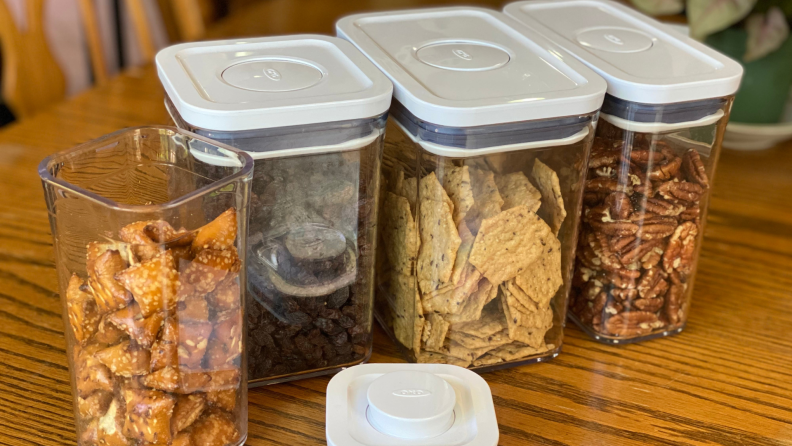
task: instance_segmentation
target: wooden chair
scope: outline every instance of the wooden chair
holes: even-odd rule
[[[26,0],[26,28],[24,32],[18,28],[5,2],[0,0],[0,47],[2,51],[2,98],[18,119],[24,119],[47,105],[61,100],[65,97],[66,83],[64,75],[49,49],[45,38],[43,8],[44,0]],[[86,32],[94,77],[98,83],[105,82],[107,75],[96,17],[91,0],[79,0],[84,27]]]

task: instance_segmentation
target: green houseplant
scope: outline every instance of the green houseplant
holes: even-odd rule
[[[780,120],[792,85],[792,39],[790,35],[790,22],[792,18],[792,0],[630,0],[639,10],[652,15],[686,14],[691,36],[703,42],[742,63],[745,69],[742,85],[736,96],[731,118],[732,122],[751,123],[775,123]]]

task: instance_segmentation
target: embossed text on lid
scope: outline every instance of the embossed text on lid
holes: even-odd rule
[[[321,70],[313,66],[298,61],[265,59],[249,61],[233,65],[222,72],[222,79],[228,84],[235,87],[254,91],[279,92],[293,91],[308,88],[320,82],[324,76]]]

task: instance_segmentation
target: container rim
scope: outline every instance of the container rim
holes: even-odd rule
[[[129,212],[148,213],[154,210],[172,209],[208,192],[225,186],[239,179],[252,174],[254,166],[253,159],[245,152],[230,146],[173,126],[157,125],[145,125],[124,128],[78,145],[52,154],[43,159],[37,167],[41,181],[67,189],[86,199],[90,200],[110,208]],[[235,154],[241,163],[241,167],[239,171],[222,179],[192,191],[166,203],[147,205],[131,205],[120,203],[102,196],[69,182],[62,180],[51,175],[49,169],[53,161],[71,152],[82,150],[90,146],[97,145],[123,134],[146,129],[163,130],[191,138]]]

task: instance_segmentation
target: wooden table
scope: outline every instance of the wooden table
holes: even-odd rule
[[[502,445],[643,445],[712,444],[735,445],[792,445],[792,183],[792,143],[754,154],[724,150],[718,169],[688,328],[676,337],[614,348],[593,342],[570,324],[561,356],[550,362],[486,374],[495,401]],[[44,156],[124,127],[167,122],[162,93],[153,67],[126,72],[112,81],[27,120],[0,130],[0,445],[60,445],[76,443],[60,303],[53,264],[52,241],[36,166]],[[324,445],[325,389],[329,378],[318,378],[251,390],[249,445]],[[375,362],[398,361],[392,344],[378,328],[375,335]],[[316,18],[313,23],[331,24],[335,16]],[[311,0],[299,3],[315,6],[330,2]],[[286,0],[275,0],[267,5],[287,5]],[[235,26],[243,34],[255,28]],[[331,29],[316,25],[319,32]]]

